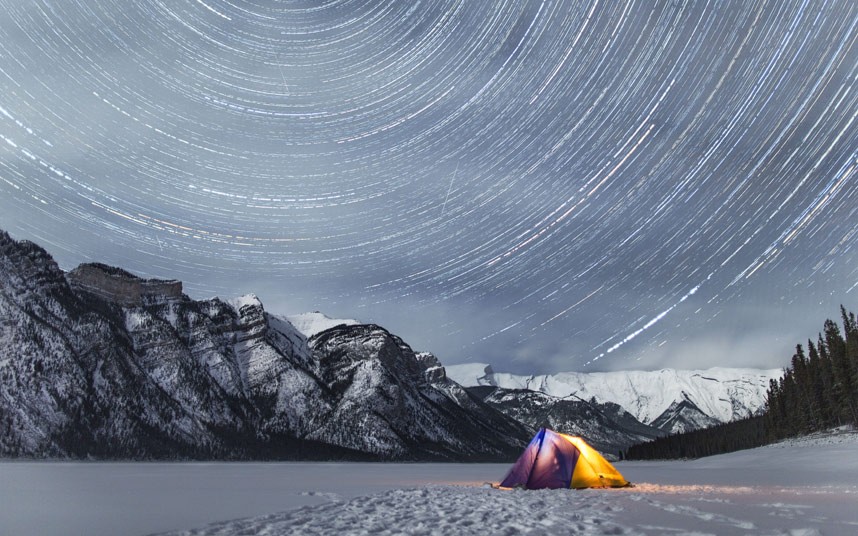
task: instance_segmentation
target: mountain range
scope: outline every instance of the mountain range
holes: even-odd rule
[[[560,407],[587,404],[612,416],[611,420],[629,422],[629,418],[647,427],[633,426],[638,433],[652,437],[698,429],[758,414],[764,409],[769,381],[784,375],[781,369],[712,368],[707,370],[687,370],[665,369],[654,371],[620,371],[591,373],[567,372],[548,375],[519,375],[495,372],[490,365],[480,363],[446,366],[447,376],[477,393],[490,394],[483,399],[499,408],[517,405],[510,400],[518,394],[519,398],[532,402],[536,396],[543,406],[552,405]]]
[[[193,300],[183,293],[181,281],[140,278],[120,268],[90,262],[65,273],[45,250],[30,241],[17,241],[0,230],[0,457],[127,459],[303,459],[491,461],[513,459],[539,426],[582,436],[608,455],[667,433],[703,427],[760,412],[769,378],[781,375],[779,370],[726,369],[519,376],[495,372],[485,363],[444,367],[432,353],[414,351],[405,341],[380,326],[349,319],[332,319],[318,312],[284,316],[269,313],[254,294],[230,300]]]
[[[446,377],[443,368],[431,353],[415,353],[406,343],[380,326],[344,322],[326,326],[321,315],[303,315],[305,334],[284,317],[269,314],[254,295],[232,300],[193,300],[184,294],[180,281],[142,279],[119,268],[87,263],[65,273],[41,246],[0,233],[0,457],[264,459],[506,460],[516,456],[533,431],[495,410]]]

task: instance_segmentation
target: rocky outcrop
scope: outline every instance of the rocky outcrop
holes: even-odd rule
[[[66,275],[69,283],[76,291],[94,294],[100,298],[122,306],[129,307],[139,306],[174,300],[182,299],[182,282],[175,280],[142,279],[124,270],[98,263],[81,264]]]
[[[416,358],[423,369],[423,374],[427,381],[434,383],[445,381],[447,378],[445,369],[434,354],[427,352],[420,352],[416,354]]]
[[[536,429],[545,427],[567,434],[583,437],[590,445],[599,450],[607,457],[615,459],[620,451],[625,451],[629,446],[654,439],[666,434],[658,428],[641,423],[618,405],[610,403],[602,404],[573,397],[560,398],[536,391],[520,389],[507,389],[491,386],[467,387],[469,392],[480,398],[489,405],[509,416]]]

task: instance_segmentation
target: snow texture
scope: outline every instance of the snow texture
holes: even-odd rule
[[[222,536],[238,534],[278,535],[289,534],[406,534],[423,535],[464,534],[571,534],[594,535],[614,534],[757,535],[785,536],[844,535],[858,533],[858,517],[854,514],[858,501],[858,458],[854,455],[858,442],[854,433],[809,439],[687,462],[631,462],[618,465],[627,477],[639,483],[633,488],[601,490],[499,490],[486,486],[454,486],[430,485],[414,489],[396,489],[348,500],[333,496],[330,503],[283,513],[221,523],[195,530],[175,532],[170,536]]]
[[[169,536],[329,534],[555,534],[833,536],[858,534],[858,433],[840,432],[691,461],[621,462],[615,465],[636,487],[604,490],[503,491],[486,487],[485,481],[499,482],[510,464],[210,463],[56,463],[0,462],[0,525],[7,536],[85,534],[93,536],[146,534],[173,529]]]
[[[240,310],[244,307],[262,307],[262,303],[256,295],[251,293],[235,298],[229,300],[229,304],[232,306],[236,313],[240,313]]]
[[[339,325],[355,325],[361,323],[353,319],[337,319],[331,318],[318,311],[285,316],[284,318],[303,334],[307,339],[323,331]]]

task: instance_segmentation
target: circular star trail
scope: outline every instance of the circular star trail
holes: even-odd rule
[[[380,323],[449,363],[471,359],[492,362],[497,370],[524,372],[641,367],[781,366],[793,344],[815,333],[823,319],[858,303],[858,3],[843,1],[572,1],[528,0],[406,2],[357,0],[302,1],[176,0],[0,0],[0,227],[46,246],[66,270],[83,261],[105,261],[147,276],[180,278],[193,298],[256,292],[271,312],[321,311]]]

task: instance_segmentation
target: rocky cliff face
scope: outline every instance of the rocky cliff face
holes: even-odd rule
[[[444,376],[443,369],[430,354],[416,354],[402,340],[378,326],[336,326],[308,338],[285,319],[267,313],[254,295],[227,302],[216,299],[195,302],[182,294],[180,282],[140,279],[122,270],[101,265],[83,265],[66,275],[43,249],[27,241],[17,242],[0,230],[0,456],[128,458],[300,458],[497,460],[514,458],[532,431],[477,400]]]
[[[468,394],[465,390],[439,373],[437,360],[430,354],[417,354],[400,338],[375,325],[343,325],[323,331],[308,341],[313,353],[313,373],[324,382],[327,411],[322,425],[307,434],[309,438],[330,441],[338,445],[363,451],[380,451],[391,457],[399,457],[408,452],[420,452],[423,458],[442,459],[445,451],[451,448],[467,459],[482,459],[492,454],[492,449],[516,455],[522,446],[520,441],[529,437],[532,431],[502,415]],[[482,437],[499,437],[500,443],[488,450]]]
[[[182,282],[174,280],[156,280],[139,278],[124,270],[98,263],[82,264],[65,275],[72,288],[79,292],[85,292],[93,294],[107,301],[128,307],[147,305],[161,301],[173,301],[182,299]]]
[[[63,273],[45,251],[30,242],[16,242],[3,232],[0,236],[0,342],[0,380],[3,394],[0,407],[0,454],[23,456],[135,456],[141,454],[157,456],[172,452],[185,444],[187,453],[217,450],[215,439],[202,420],[181,414],[179,404],[151,381],[133,352],[133,341],[109,305],[90,301],[75,294],[67,284]]]
[[[573,397],[560,398],[536,391],[520,389],[507,389],[491,386],[467,387],[469,392],[480,398],[486,403],[513,418],[534,428],[546,427],[564,433],[581,437],[611,460],[618,458],[620,451],[624,451],[632,445],[648,441],[666,434],[658,428],[641,423],[618,405],[612,403],[602,404]]]

